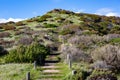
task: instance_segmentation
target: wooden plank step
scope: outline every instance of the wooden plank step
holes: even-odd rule
[[[54,66],[43,66],[40,68],[47,69],[57,69],[62,67],[56,66],[52,65]]]
[[[43,78],[41,79],[36,79],[39,80],[61,80],[63,79],[59,79],[57,78],[58,79],[48,78]]]
[[[50,75],[46,74],[48,75],[40,75],[40,77],[45,77],[43,78],[47,77],[51,77],[53,78],[56,77],[54,78],[61,77],[64,75],[54,74],[48,74]]]
[[[45,66],[53,66],[57,64],[58,63],[52,63],[48,62],[50,63],[45,63]]]
[[[44,70],[41,72],[46,73],[60,73],[60,70]]]

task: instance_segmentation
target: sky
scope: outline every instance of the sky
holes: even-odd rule
[[[0,0],[0,23],[2,22],[15,21],[15,22],[29,18],[36,17],[34,16],[39,16],[44,14],[51,10],[56,9],[54,8],[61,9],[70,10],[76,12],[80,12],[96,14],[110,16],[120,16],[120,0]]]

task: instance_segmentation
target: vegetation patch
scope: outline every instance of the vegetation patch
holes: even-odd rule
[[[16,49],[11,50],[8,55],[4,57],[5,64],[6,63],[27,63],[25,62],[30,63],[31,63],[35,61],[37,61],[41,66],[44,62],[45,58],[47,55],[48,53],[49,55],[49,49],[42,45],[37,43],[34,43],[28,46],[24,46],[22,45],[20,46]]]

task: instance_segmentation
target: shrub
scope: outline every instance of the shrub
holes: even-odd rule
[[[5,24],[4,26],[3,24],[3,29],[8,30],[15,30],[17,28],[12,24]]]
[[[67,45],[62,45],[61,48],[61,50],[63,54],[62,53],[62,58],[64,58],[65,59],[67,54],[70,54],[71,55],[71,59],[73,62],[77,62],[81,61],[90,62],[91,61],[91,57],[85,53],[83,53],[85,52],[76,47],[72,45],[73,46]]]
[[[65,29],[61,31],[58,33],[61,35],[73,34],[75,32],[68,30],[70,29]]]
[[[101,70],[94,70],[92,73],[86,80],[117,80],[117,78],[111,71]]]
[[[101,61],[95,61],[97,62],[93,62],[95,63],[91,66],[95,69],[106,69],[106,70],[110,67],[105,63],[107,62]]]
[[[5,50],[3,46],[0,46],[0,56],[2,56],[8,54],[7,50]]]
[[[113,27],[112,28],[110,32],[112,33],[116,33],[119,34],[120,32],[120,26],[115,26]]]
[[[120,38],[113,38],[115,39],[111,39],[110,42],[110,43],[115,44],[120,44]]]
[[[45,28],[53,28],[58,27],[54,24],[44,24]]]
[[[20,35],[25,33],[22,31],[17,31],[16,30],[15,35]]]
[[[93,51],[92,51],[91,55],[94,60],[95,61],[99,61],[97,60],[101,61],[105,61],[106,63],[109,67],[109,69],[114,70],[119,70],[120,68],[120,47],[118,46],[114,46],[109,44],[107,45],[106,45],[102,47],[98,48]]]
[[[9,37],[11,34],[8,32],[1,32],[0,34],[0,38]]]
[[[60,32],[59,32],[61,35],[72,34],[78,31],[79,30],[80,30],[79,26],[77,25],[68,24],[63,26],[62,25]]]
[[[77,69],[76,71],[77,71],[75,75],[68,75],[67,78],[66,76],[64,80],[85,80],[87,76],[88,78],[89,75],[90,74],[85,71]]]
[[[26,25],[24,23],[20,21],[21,22],[16,22],[15,25],[17,26],[21,26]]]
[[[110,34],[102,36],[107,40],[105,41],[110,41],[112,39],[116,38],[120,38],[120,34]]]
[[[74,36],[68,39],[68,43],[70,43],[79,47],[80,48],[85,49],[89,47],[89,49],[92,45],[103,42],[104,41],[106,40],[101,36],[95,35],[82,35],[80,36]]]
[[[40,22],[46,21],[48,19],[46,18],[51,18],[53,16],[48,15],[44,15],[39,18],[35,20],[37,21]]]
[[[28,22],[34,22],[34,19],[30,19],[28,20],[26,21]]]
[[[32,37],[27,36],[23,36],[25,37],[20,38],[18,42],[18,43],[23,45],[27,45],[31,44],[33,40]]]
[[[34,43],[28,46],[24,46],[22,45],[15,49],[10,51],[10,52],[4,59],[6,63],[14,62],[17,63],[31,62],[36,61],[40,64],[43,64],[44,62],[44,60],[47,55],[48,53],[49,55],[49,49],[42,45],[37,43]]]

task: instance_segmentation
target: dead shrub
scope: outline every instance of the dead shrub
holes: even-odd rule
[[[91,60],[90,56],[80,49],[72,45],[62,45],[61,48],[61,52],[64,54],[61,55],[63,59],[65,59],[67,54],[70,54],[71,56],[71,60],[74,62],[84,61],[87,62],[91,62],[92,58]]]
[[[17,28],[12,24],[6,24],[2,26],[4,28],[2,29],[9,30],[15,30]]]
[[[34,38],[27,36],[23,36],[25,37],[20,38],[18,42],[18,44],[28,45],[32,43],[33,39]]]
[[[1,32],[0,34],[0,38],[9,37],[11,34],[8,32]]]
[[[93,51],[92,51],[91,55],[94,61],[102,61],[106,62],[106,63],[109,67],[111,70],[119,70],[120,68],[120,47],[118,46],[116,46],[108,44],[109,45],[106,45],[102,47],[98,48]]]

